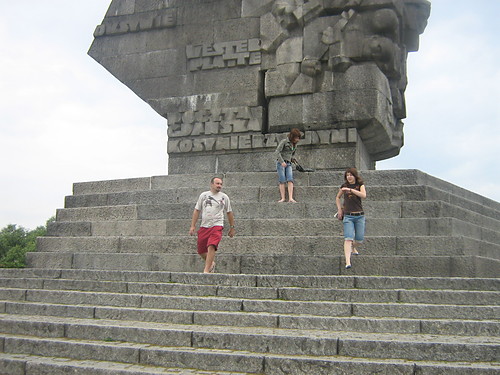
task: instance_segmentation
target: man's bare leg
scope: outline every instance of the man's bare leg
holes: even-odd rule
[[[204,254],[202,254],[202,256],[205,260],[205,264],[204,273],[210,273],[212,272],[214,267],[215,267],[215,246],[211,245],[208,248],[208,252]]]

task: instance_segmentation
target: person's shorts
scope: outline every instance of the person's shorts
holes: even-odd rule
[[[212,245],[213,247],[214,245],[216,252],[222,237],[223,226],[215,226],[214,227],[208,228],[204,227],[200,227],[198,231],[198,254],[208,253],[208,247]]]
[[[281,163],[277,160],[277,166],[278,180],[280,184],[284,184],[288,182],[293,182],[293,173],[292,166],[290,162],[286,162],[287,166],[286,167],[282,167]]]
[[[365,215],[358,216],[354,216],[346,214],[343,219],[344,235],[344,240],[353,240],[359,243],[363,242],[364,238],[365,230]]]

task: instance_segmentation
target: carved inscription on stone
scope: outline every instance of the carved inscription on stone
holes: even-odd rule
[[[198,152],[261,149],[269,149],[276,148],[280,140],[284,138],[287,134],[278,133],[264,134],[259,133],[255,134],[243,134],[239,135],[231,134],[226,134],[225,136],[192,138],[185,137],[181,138],[169,138],[167,148],[167,152],[172,154]],[[313,131],[307,131],[304,138],[300,143],[302,146],[307,145],[327,145],[345,143],[355,143],[357,135],[356,129],[351,128],[349,129],[336,129]]]
[[[262,109],[257,107],[253,108],[249,107],[239,107],[237,108],[218,108],[193,111],[189,111],[182,113],[171,113],[167,114],[168,124],[168,137],[170,138],[190,136],[209,135],[235,133],[239,133],[251,131],[261,131],[261,127]]]
[[[114,22],[106,23],[97,26],[94,32],[94,37],[100,37],[108,35],[114,35],[123,34],[131,32],[136,32],[145,31],[153,29],[172,28],[177,25],[177,15],[175,9],[170,9],[159,14],[153,13],[148,16],[143,16],[129,20],[123,21],[123,20]]]
[[[226,68],[249,65],[259,65],[261,62],[260,39],[253,39],[224,42],[219,42],[210,44],[192,45],[186,46],[186,54],[188,62],[188,71],[205,70],[219,68]]]

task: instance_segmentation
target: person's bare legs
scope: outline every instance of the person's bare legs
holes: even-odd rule
[[[286,198],[285,193],[285,184],[279,183],[279,190],[281,199],[277,202],[285,202]]]
[[[288,184],[288,190],[289,202],[291,202],[295,203],[297,202],[293,199],[294,183],[291,181],[289,181]]]
[[[344,243],[344,252],[346,264],[346,268],[350,268],[351,266],[351,259],[352,245],[353,241],[351,240],[345,240]]]
[[[204,273],[211,273],[211,272],[215,266],[215,260],[214,262],[215,256],[215,247],[211,244],[208,248],[208,252],[206,253],[200,254],[203,259],[205,260],[205,264]]]

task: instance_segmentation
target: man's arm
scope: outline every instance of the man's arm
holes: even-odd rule
[[[235,231],[235,221],[233,212],[231,211],[232,212],[227,212],[227,215],[230,226],[230,229],[228,233],[229,237],[234,237]]]
[[[192,217],[191,224],[189,232],[190,235],[194,235],[196,230],[196,224],[198,220],[200,211],[196,209],[194,209]]]

